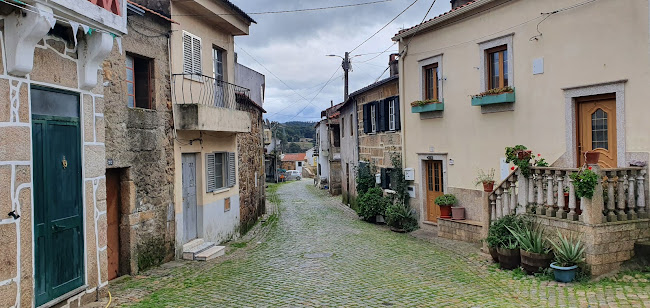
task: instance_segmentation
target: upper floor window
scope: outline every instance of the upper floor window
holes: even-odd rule
[[[128,107],[133,108],[139,108],[152,109],[152,89],[153,61],[150,59],[134,56],[127,53],[126,60],[126,69],[127,101]]]
[[[224,51],[220,49],[213,47],[212,53],[213,63],[213,76],[216,80],[223,81],[224,79],[224,72],[223,57]]]
[[[486,51],[487,55],[488,81],[488,89],[496,89],[506,87],[509,85],[508,62],[508,54],[507,45],[503,45],[488,50]]]
[[[201,47],[201,38],[190,33],[183,31],[183,74],[202,74]]]
[[[352,114],[350,117],[350,136],[354,136],[354,130],[353,119],[354,119]]]
[[[439,100],[438,79],[438,63],[433,63],[435,64],[424,66],[423,69],[423,75],[424,81],[423,79],[424,89],[424,100]]]
[[[377,104],[372,104],[370,108],[370,117],[371,131],[372,133],[377,132],[377,117],[376,112],[377,114],[376,105]]]
[[[395,109],[396,111],[395,100],[391,100],[387,102],[388,106],[388,126],[389,130],[393,131],[395,130],[396,118]]]
[[[345,117],[342,117],[341,120],[341,138],[345,137]]]
[[[206,188],[207,192],[213,192],[220,189],[236,186],[236,157],[235,153],[229,152],[215,152],[206,154]]]
[[[389,131],[396,131],[401,130],[399,96],[394,96],[378,101],[374,101],[363,105],[363,131],[365,134]],[[351,126],[353,126],[351,118]]]

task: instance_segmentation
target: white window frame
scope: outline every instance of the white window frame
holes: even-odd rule
[[[202,42],[201,38],[193,34],[186,31],[182,32],[183,63],[183,74],[202,74]],[[186,70],[186,62],[187,60],[185,51],[186,47],[186,36],[191,39],[190,53],[191,55],[189,60],[192,68],[190,72]],[[198,76],[185,76],[188,78],[198,78]]]
[[[376,133],[377,131],[377,127],[376,108],[376,104],[372,104],[370,109],[371,111],[371,131],[372,133]]]
[[[395,131],[396,127],[396,121],[395,104],[396,100],[394,99],[393,99],[389,101],[388,112],[389,131]]]
[[[421,100],[426,100],[425,93],[425,81],[423,77],[424,68],[433,64],[437,64],[437,81],[438,97],[438,101],[443,102],[444,95],[443,94],[443,64],[443,54],[442,54],[420,60],[418,60],[418,64],[419,68],[418,70],[420,85]]]

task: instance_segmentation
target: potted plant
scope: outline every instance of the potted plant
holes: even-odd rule
[[[530,274],[540,272],[549,267],[553,257],[550,246],[543,234],[543,230],[537,226],[524,225],[523,227],[515,228],[508,227],[508,229],[513,235],[516,238],[520,248],[521,265],[526,272]]]
[[[575,189],[576,196],[579,198],[583,198],[592,199],[595,189],[595,188],[598,183],[598,175],[592,171],[592,167],[588,167],[584,168],[581,168],[578,172],[570,174],[571,179],[573,180],[573,184]]]
[[[452,217],[451,207],[457,203],[458,201],[454,195],[452,194],[445,194],[441,196],[440,196],[435,199],[435,204],[439,206],[440,208],[440,217],[442,218],[446,218],[448,219]]]
[[[386,209],[386,222],[390,227],[392,231],[402,233],[406,232],[410,232],[414,230],[418,227],[417,219],[413,210],[408,207],[410,206],[397,202],[395,202],[388,205]]]
[[[499,255],[499,261],[501,268],[511,270],[519,267],[521,258],[520,255],[520,250],[517,241],[512,241],[512,240],[497,248],[497,251]]]
[[[555,255],[555,262],[551,263],[550,266],[554,271],[555,280],[559,282],[572,282],[575,278],[576,273],[579,265],[585,261],[584,254],[585,249],[580,239],[574,236],[567,237],[558,231],[558,241],[556,242],[551,241]]]
[[[388,204],[389,203],[388,199],[383,196],[383,192],[381,188],[377,187],[372,187],[365,193],[361,194],[359,198],[358,197],[359,209],[358,214],[365,220],[369,222],[380,222],[384,219],[377,221],[380,216],[384,215]]]
[[[586,152],[585,153],[585,164],[589,165],[598,164],[599,159],[600,155],[600,152],[594,151],[588,151]]]
[[[492,256],[495,261],[498,260],[502,268],[509,269],[513,269],[519,266],[520,261],[519,252],[516,239],[508,229],[509,228],[517,229],[522,227],[525,222],[521,216],[515,215],[507,215],[492,222],[488,230],[488,236],[486,240]]]
[[[500,241],[498,234],[493,231],[496,229],[490,228],[488,231],[488,235],[486,239],[484,241],[486,242],[490,256],[491,256],[493,261],[497,263],[499,262],[499,256],[497,250],[498,245],[499,247]]]
[[[493,191],[495,180],[494,182],[495,169],[491,168],[489,172],[486,173],[481,169],[478,170],[478,175],[476,179],[475,185],[477,186],[481,184],[483,185],[484,192],[491,192]]]
[[[466,218],[465,212],[466,212],[464,207],[456,206],[452,206],[451,210],[452,216],[452,220],[465,220]]]

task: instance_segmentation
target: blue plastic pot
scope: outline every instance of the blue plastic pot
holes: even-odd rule
[[[568,267],[564,267],[556,265],[556,263],[554,262],[550,264],[550,267],[554,269],[554,272],[555,280],[559,282],[563,282],[566,283],[571,282],[575,279],[576,273],[578,266],[576,265]]]

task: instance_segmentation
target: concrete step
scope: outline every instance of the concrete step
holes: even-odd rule
[[[212,246],[212,247],[205,250],[195,255],[195,260],[202,261],[207,261],[216,258],[225,254],[225,246]]]
[[[188,260],[195,260],[196,255],[212,247],[214,247],[214,243],[210,242],[203,242],[203,243],[199,245],[183,251],[183,259]]]
[[[183,251],[186,251],[198,246],[204,243],[204,241],[202,238],[198,238],[193,240],[183,245]]]

